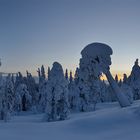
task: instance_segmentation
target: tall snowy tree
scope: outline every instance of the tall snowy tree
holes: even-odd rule
[[[69,80],[71,84],[73,81],[72,71],[70,71],[70,75]]]
[[[6,106],[5,91],[5,82],[2,77],[2,74],[0,77],[0,120],[4,120],[7,121],[8,117],[7,119],[8,115],[7,112],[8,114]]]
[[[10,117],[10,115],[13,111],[14,103],[15,98],[14,100],[15,93],[14,95],[14,86],[12,80],[10,73],[6,78],[5,84],[4,81],[1,86],[1,91],[0,106],[0,119],[7,121]]]
[[[79,80],[79,75],[78,77],[79,73],[79,68],[77,67],[75,72],[74,79],[76,86],[78,84]]]
[[[77,81],[77,86],[79,90],[80,104],[80,111],[84,111],[95,110],[95,109],[97,102],[100,102],[101,88],[100,76],[101,74],[99,70],[99,68],[96,61],[98,61],[98,57],[97,60],[96,60],[89,58],[88,59],[88,55],[83,55],[82,53],[82,58],[80,60],[80,64],[79,71],[77,68],[77,78],[76,78],[78,82]]]
[[[17,87],[21,84],[25,83],[24,79],[21,73],[22,72],[18,72],[16,75],[15,85],[14,83],[15,91]]]
[[[47,100],[46,97],[47,97],[46,88],[47,83],[46,78],[44,66],[42,64],[41,71],[39,67],[37,73],[38,71],[39,80],[39,84],[38,91],[39,89],[38,93],[39,91],[38,105],[38,111],[40,112],[44,112],[46,107]],[[48,76],[49,74],[49,67],[48,69]]]
[[[48,67],[48,81],[50,78],[50,67]]]
[[[118,84],[119,81],[118,76],[116,73],[115,80]]]
[[[27,71],[26,70],[27,76],[25,79],[25,83],[27,86],[27,90],[28,88],[29,93],[32,97],[32,105],[35,107],[38,103],[39,97],[39,93],[37,91],[37,85],[35,81],[35,80],[31,74],[32,73],[30,73]]]
[[[27,111],[31,109],[32,105],[32,96],[30,95],[26,85],[25,84],[21,84],[17,87],[16,92],[16,100],[17,102],[16,103],[17,111]]]
[[[54,62],[50,74],[50,78],[47,83],[47,102],[45,118],[48,121],[64,120],[65,119],[68,117],[69,110],[68,97],[68,84],[66,79],[65,79],[62,67],[58,62]]]
[[[65,77],[67,81],[69,77],[68,76],[68,69],[66,69],[65,73]]]
[[[127,84],[128,83],[128,79],[126,74],[123,74],[123,83]]]
[[[92,43],[88,45],[83,49],[81,53],[82,55],[83,62],[79,62],[82,64],[86,67],[89,74],[91,78],[94,77],[92,78],[99,79],[97,78],[101,75],[102,71],[106,76],[113,90],[117,97],[117,99],[121,107],[123,107],[130,106],[131,104],[127,98],[125,96],[113,78],[110,72],[111,59],[110,56],[113,52],[111,48],[107,45],[102,43],[99,43],[95,42],[97,43]],[[84,68],[83,69],[84,71]]]
[[[42,64],[41,69],[41,74],[42,80],[45,80],[46,79],[45,70],[44,66]]]
[[[7,100],[8,105],[8,109],[11,111],[13,111],[14,99],[15,94],[14,91],[14,85],[13,84],[11,75],[9,74],[6,79],[5,91],[5,95]]]
[[[47,88],[46,90],[47,86],[47,81],[46,80],[39,83],[39,100],[38,111],[41,112],[45,112],[45,110],[47,102]]]
[[[128,80],[128,84],[131,86],[133,92],[134,98],[134,100],[140,99],[140,67],[138,61],[138,59],[136,59],[136,60],[133,67],[132,66],[132,70],[130,76],[129,75],[127,82]]]
[[[38,74],[39,82],[40,84],[41,79],[41,75],[40,68],[38,68],[37,72]]]
[[[72,75],[72,71],[70,71],[69,83],[68,87],[69,91],[69,93],[68,97],[71,110],[71,111],[75,111],[73,112],[78,111],[79,111],[79,105],[78,107],[79,103],[79,95],[77,91],[78,91],[74,80],[73,79]]]

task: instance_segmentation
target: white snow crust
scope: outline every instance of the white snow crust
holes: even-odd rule
[[[80,113],[76,113],[71,115],[69,119],[65,121],[49,122],[42,122],[42,116],[45,114],[35,114],[35,115],[27,113],[25,114],[20,114],[19,116],[15,116],[11,121],[7,123],[1,122],[0,127],[0,140],[47,140],[45,139],[52,140],[106,140],[139,140],[140,136],[139,129],[140,131],[140,114],[139,107],[140,101],[136,101],[131,107],[124,108],[120,108],[117,103],[103,103],[99,105],[97,111],[92,112]]]

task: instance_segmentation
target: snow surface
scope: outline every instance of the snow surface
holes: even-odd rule
[[[42,122],[42,116],[45,114],[21,114],[18,116],[13,117],[11,121],[6,123],[2,122],[0,122],[0,140],[47,140],[45,139],[52,140],[136,140],[140,139],[140,132],[139,134],[140,126],[140,113],[139,108],[140,101],[136,101],[131,107],[124,108],[120,108],[117,103],[103,103],[98,105],[97,111],[94,112],[80,113],[71,114],[70,119],[64,121],[50,122]]]

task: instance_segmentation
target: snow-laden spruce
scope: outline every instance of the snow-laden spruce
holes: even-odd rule
[[[15,95],[16,101],[15,103],[17,111],[26,111],[31,109],[32,103],[32,96],[30,95],[26,85],[25,84],[21,84],[17,87],[16,91],[16,95],[15,93],[16,97]]]
[[[140,99],[140,68],[139,63],[137,58],[136,60],[133,67],[132,66],[132,70],[130,75],[127,80],[126,79],[128,86],[129,84],[132,89],[133,95],[135,100]]]
[[[76,73],[77,75],[76,80],[75,78],[76,82],[75,80],[76,88],[76,92],[78,93],[79,99],[78,101],[77,99],[79,111],[86,112],[84,111],[88,111],[92,110],[90,108],[90,100],[89,102],[90,98],[90,87],[88,83],[88,80],[85,79],[86,76],[81,73],[85,73],[80,69],[77,69]]]
[[[5,82],[2,78],[0,81],[0,119],[6,121],[9,119],[10,119],[11,113],[13,112],[14,102],[14,96],[15,98],[14,91],[14,87],[10,73],[6,78],[6,80]]]
[[[38,111],[41,112],[45,112],[45,109],[47,101],[46,97],[47,93],[46,87],[47,83],[46,78],[45,69],[43,65],[42,64],[41,69],[39,67],[38,69],[37,73],[38,72],[39,81],[38,90],[39,94],[38,105]],[[48,72],[48,78],[49,76],[49,71]],[[49,68],[47,69],[49,70]]]
[[[94,43],[87,45],[81,52],[82,58],[82,62],[80,62],[83,66],[84,64],[86,68],[87,66],[87,72],[84,73],[87,75],[86,73],[90,73],[88,74],[92,75],[96,77],[98,77],[101,75],[102,71],[106,76],[114,92],[115,93],[119,103],[120,103],[120,106],[123,107],[129,106],[131,104],[128,99],[125,95],[121,90],[113,78],[110,72],[111,59],[110,54],[111,56],[113,52],[112,50],[108,45],[101,43]]]
[[[29,93],[32,97],[32,104],[35,108],[36,106],[37,105],[39,96],[37,90],[36,91],[37,87],[37,83],[36,85],[35,80],[32,75],[32,74],[27,71],[26,70],[27,76],[25,79],[25,83],[29,92]]]
[[[68,83],[64,76],[63,70],[61,65],[58,62],[54,62],[53,65],[52,69],[51,69],[49,78],[47,84],[46,88],[47,92],[47,103],[46,107],[45,120],[50,121],[64,120],[67,119],[69,112],[68,95]]]
[[[5,120],[6,122],[7,118],[7,111],[5,107],[5,82],[2,77],[1,75],[0,77],[0,120]]]
[[[75,112],[79,111],[79,96],[75,81],[74,80],[72,76],[72,71],[70,71],[69,83],[68,87],[69,91],[68,98],[70,106],[71,111],[75,111],[73,112],[77,111]]]

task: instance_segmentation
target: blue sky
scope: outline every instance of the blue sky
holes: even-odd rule
[[[88,44],[94,42],[102,42],[107,44],[111,46],[113,50],[112,60],[112,64],[111,69],[113,73],[129,73],[134,62],[136,58],[139,58],[140,54],[140,8],[140,0],[0,0],[0,56],[2,60],[3,64],[0,71],[13,72],[21,71],[23,74],[27,68],[35,76],[37,68],[44,64],[45,67],[52,66],[53,61],[57,61],[62,64],[64,68],[68,68],[69,70],[73,70],[79,65],[80,53],[83,48]]]

